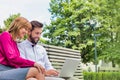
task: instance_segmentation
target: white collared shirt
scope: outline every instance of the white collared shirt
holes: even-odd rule
[[[47,53],[44,47],[40,45],[36,44],[35,46],[31,46],[34,45],[28,40],[26,40],[20,43],[18,43],[18,48],[20,52],[20,56],[26,59],[34,61],[38,63],[43,66],[46,70],[53,69],[53,68],[48,58]]]

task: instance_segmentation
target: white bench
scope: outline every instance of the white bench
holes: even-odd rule
[[[66,58],[80,59],[81,60],[80,52],[79,51],[66,48],[59,47],[47,45],[43,45],[46,49],[48,53],[48,57],[49,57],[51,64],[52,62],[53,67],[59,71],[60,71],[63,65],[63,63],[64,63]],[[74,74],[75,75],[73,76],[79,80],[83,80],[83,76],[82,71],[80,64],[79,65]]]

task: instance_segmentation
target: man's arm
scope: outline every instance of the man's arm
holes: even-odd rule
[[[51,64],[50,59],[49,61],[48,56],[46,50],[44,48],[44,56],[45,66],[46,70],[54,69],[52,65]]]
[[[44,55],[45,53],[44,58],[46,71],[45,75],[48,76],[58,76],[59,74],[59,72],[52,67],[54,66],[52,66],[47,54],[46,50],[44,48]]]

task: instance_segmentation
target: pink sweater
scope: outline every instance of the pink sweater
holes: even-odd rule
[[[8,32],[3,32],[0,36],[0,64],[2,64],[7,66],[16,67],[14,68],[25,67],[30,67],[34,66],[34,62],[29,60],[24,59],[20,57],[20,53],[18,49],[17,44],[12,38],[10,33]]]

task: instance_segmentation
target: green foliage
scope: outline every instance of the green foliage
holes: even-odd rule
[[[0,34],[3,30],[4,29],[0,29]]]
[[[112,61],[113,63],[113,67],[115,67],[115,64],[119,64],[120,65],[119,61],[120,59],[118,56],[120,56],[120,50],[119,52],[120,44],[120,38],[119,34],[120,36],[120,30],[119,32],[120,26],[120,14],[119,14],[120,12],[119,7],[120,9],[120,4],[119,6],[120,0],[114,0],[108,1],[106,0],[106,1],[105,5],[106,4],[105,8],[101,8],[104,10],[106,9],[107,10],[104,14],[104,18],[107,18],[106,21],[103,21],[108,25],[105,25],[106,29],[103,29],[108,32],[104,32],[104,36],[106,36],[106,38],[104,38],[104,40],[103,44],[106,44],[104,45],[102,50],[103,50],[101,55],[100,58],[101,59],[103,59],[108,62]],[[110,5],[107,5],[108,4]]]
[[[5,29],[7,30],[9,27],[12,21],[16,18],[20,16],[20,13],[16,14],[15,14],[8,16],[10,17],[5,20],[4,21]]]
[[[108,56],[110,51],[111,52],[114,53],[113,51],[117,49],[115,47],[114,50],[111,50],[117,41],[119,42],[118,33],[118,27],[120,27],[120,5],[117,3],[120,3],[120,0],[51,0],[50,4],[50,8],[49,11],[50,11],[52,16],[51,19],[51,24],[46,26],[44,29],[44,37],[49,38],[49,39],[48,43],[52,45],[61,46],[74,49],[80,50],[83,61],[84,62],[94,61],[94,49],[95,51],[94,44],[94,39],[92,35],[92,34],[96,34],[100,33],[102,35],[98,37],[97,38],[97,56],[103,59],[107,59],[105,58],[107,57],[100,57],[103,56]],[[91,20],[93,20],[98,23],[95,25],[88,23]],[[113,57],[115,58],[110,58],[114,56],[109,55],[111,56],[108,57],[110,62],[111,61],[116,58],[118,57],[116,56]],[[110,49],[110,45],[111,43],[111,47]],[[117,61],[119,60],[118,58]],[[116,54],[118,54],[117,52]]]
[[[83,74],[84,76],[84,80],[119,80],[120,79],[120,75],[119,77],[120,73],[120,72],[97,72],[99,73],[91,72],[84,72]]]
[[[2,32],[7,30],[9,27],[11,23],[16,17],[20,16],[20,13],[16,14],[15,14],[8,16],[10,17],[5,20],[4,21],[4,25],[1,29],[1,25],[0,28],[0,33],[2,33]]]
[[[44,38],[40,38],[40,43],[48,44],[46,40]]]

